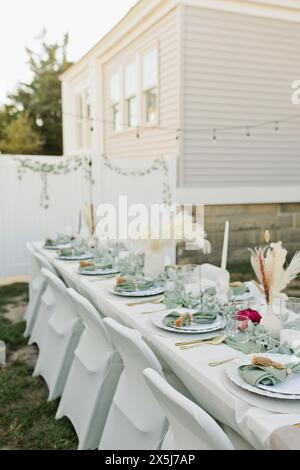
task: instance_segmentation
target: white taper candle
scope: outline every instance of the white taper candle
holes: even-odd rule
[[[228,249],[229,231],[229,221],[226,221],[225,225],[224,238],[223,245],[222,258],[221,265],[221,269],[226,270],[227,264]]]

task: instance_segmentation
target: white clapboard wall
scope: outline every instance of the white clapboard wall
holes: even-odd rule
[[[40,206],[40,198],[42,182],[39,174],[28,170],[21,181],[18,178],[17,169],[18,165],[13,156],[0,155],[0,278],[28,273],[28,262],[25,244],[31,240],[42,240],[59,232],[63,232],[67,226],[72,226],[76,230],[78,226],[79,212],[85,202],[89,202],[89,185],[81,170],[64,175],[48,175],[50,200],[48,210]],[[122,176],[106,168],[99,155],[93,155],[95,184],[93,188],[93,199],[96,206],[101,203],[112,203],[118,211],[118,199],[119,195],[127,196],[129,205],[133,203],[141,203],[148,206],[152,203],[162,203],[163,199],[162,189],[165,178],[159,170],[146,176],[138,177]],[[134,159],[114,159],[112,163],[126,169],[147,169],[151,164],[153,160],[148,158]],[[175,157],[165,157],[169,167],[168,180],[174,198],[176,182],[176,168],[177,162]],[[55,157],[35,156],[30,159],[57,164],[63,157]],[[17,159],[27,158],[22,156]]]
[[[183,137],[183,163],[180,176],[181,186],[185,188],[201,188],[207,196],[213,188],[220,194],[218,203],[222,203],[222,196],[232,192],[231,189],[247,187],[249,195],[258,188],[264,188],[270,194],[269,187],[280,188],[299,185],[300,177],[300,119],[279,123],[279,130],[275,131],[275,121],[294,114],[300,115],[300,107],[292,103],[292,82],[300,77],[299,45],[300,41],[300,30],[299,23],[188,6],[183,10],[183,58],[182,77],[184,101],[183,118],[185,131]],[[214,142],[212,129],[224,126],[246,126],[240,130],[218,132]],[[274,121],[264,128],[250,129],[250,137],[247,137],[246,127],[265,121]],[[209,202],[216,202],[218,198],[206,196]],[[228,203],[234,202],[233,192],[230,197],[226,197]],[[274,190],[273,198],[273,202],[277,202]],[[211,131],[198,132],[199,128]],[[282,200],[286,196],[282,190]]]

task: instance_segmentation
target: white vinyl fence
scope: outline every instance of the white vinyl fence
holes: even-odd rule
[[[49,175],[49,208],[40,207],[40,197],[42,189],[42,181],[39,173],[28,170],[21,180],[18,179],[18,160],[28,158],[24,156],[17,157],[0,155],[0,278],[28,273],[27,262],[27,254],[25,246],[27,241],[44,239],[53,236],[58,232],[63,232],[67,226],[71,226],[76,230],[78,226],[79,212],[85,202],[89,202],[89,194],[90,186],[82,170],[63,175]],[[144,176],[125,176],[106,167],[100,156],[93,156],[94,165],[93,174],[95,182],[93,189],[93,199],[96,206],[102,202],[115,204],[118,209],[118,195],[127,195],[129,203],[142,203],[148,205],[153,202],[163,203],[163,192],[164,185],[166,181],[173,197],[176,185],[176,157],[165,157],[168,165],[168,174],[166,175],[160,170],[152,171]],[[145,158],[138,159],[114,159],[112,163],[125,171],[146,170],[150,168],[153,161]],[[33,160],[51,163],[59,163],[64,157],[29,156]]]

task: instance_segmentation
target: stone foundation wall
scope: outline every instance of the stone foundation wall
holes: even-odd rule
[[[271,240],[276,241],[281,240],[291,255],[296,251],[300,249],[300,203],[295,203],[291,204],[266,204],[244,205],[205,206],[205,230],[212,245],[212,253],[208,255],[193,251],[184,251],[179,246],[178,253],[178,259],[179,263],[188,262],[196,263],[209,262],[218,265],[221,263],[221,257],[225,222],[227,219],[230,223],[229,250],[228,255],[228,263],[232,265],[242,263],[249,261],[249,253],[247,249],[264,243],[264,233],[267,228],[271,233]]]

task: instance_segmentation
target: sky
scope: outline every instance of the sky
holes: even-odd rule
[[[69,33],[70,37],[69,49],[69,60],[76,61],[98,42],[100,38],[114,26],[138,0],[0,0],[1,13],[0,42],[0,104],[4,102],[7,93],[14,90],[18,82],[30,81],[30,76],[25,47],[29,47],[38,50],[38,42],[37,38],[45,27],[47,31],[47,41],[61,41],[64,33]]]

